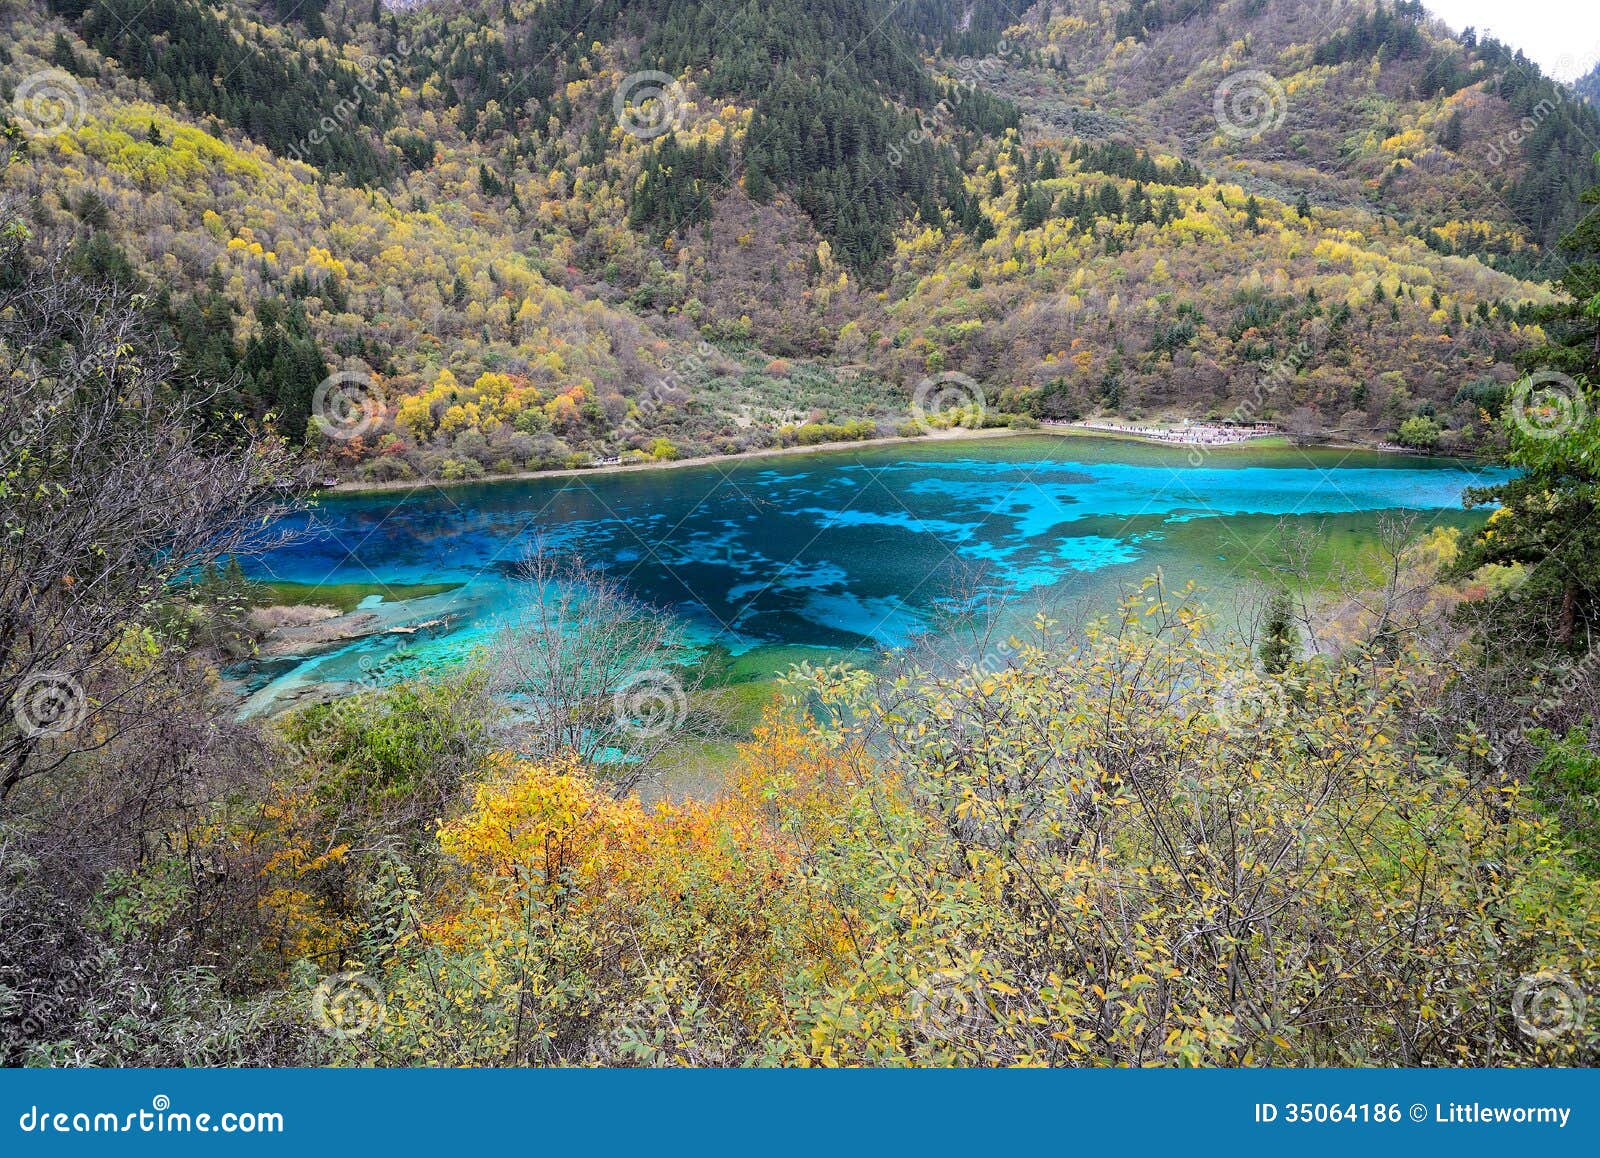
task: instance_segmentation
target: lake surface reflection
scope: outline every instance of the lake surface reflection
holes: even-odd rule
[[[1321,449],[1220,448],[1194,467],[1187,449],[1079,436],[1028,435],[1008,438],[898,444],[656,471],[572,476],[327,498],[297,520],[309,533],[290,546],[246,564],[252,576],[302,583],[459,583],[452,592],[379,608],[394,623],[449,619],[445,632],[369,638],[308,659],[279,661],[246,672],[258,707],[298,684],[352,679],[402,642],[413,648],[400,672],[459,656],[476,644],[517,596],[516,568],[537,543],[576,555],[622,579],[637,596],[680,616],[692,638],[744,652],[760,648],[897,646],[925,628],[940,600],[974,583],[1007,596],[1043,590],[1092,593],[1161,566],[1169,579],[1223,586],[1262,567],[1283,519],[1316,522],[1343,535],[1370,529],[1380,511],[1422,511],[1424,521],[1473,521],[1459,509],[1462,488],[1502,480],[1506,471],[1449,461]]]

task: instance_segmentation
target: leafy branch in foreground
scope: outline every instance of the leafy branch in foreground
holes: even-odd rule
[[[67,244],[38,249],[11,208],[0,207],[0,376],[7,384],[0,402],[0,540],[0,705],[0,808],[22,781],[61,768],[73,754],[162,719],[136,692],[150,685],[150,669],[128,661],[129,636],[172,580],[226,557],[258,548],[278,533],[266,528],[292,494],[292,464],[280,443],[243,430],[229,443],[201,431],[212,424],[208,394],[170,390],[175,368],[171,352],[154,337],[141,299],[75,273]]]
[[[384,1064],[1217,1065],[1479,1065],[1593,1061],[1598,1045],[1592,1026],[1544,1043],[1528,1040],[1510,1012],[1519,977],[1554,969],[1591,988],[1597,979],[1584,949],[1600,923],[1600,892],[1573,868],[1557,831],[1500,776],[1481,773],[1483,741],[1467,732],[1444,754],[1425,744],[1433,672],[1413,655],[1292,662],[1276,677],[1204,644],[1204,620],[1157,595],[1129,601],[1117,622],[1095,626],[1077,649],[1018,641],[1001,670],[902,670],[887,679],[850,667],[796,670],[790,707],[772,712],[748,746],[723,800],[652,807],[611,797],[572,759],[494,758],[466,810],[441,828],[442,883],[390,948],[379,980],[389,1000],[383,1028],[333,1051],[334,1059]]]

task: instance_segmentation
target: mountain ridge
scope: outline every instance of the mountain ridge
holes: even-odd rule
[[[1521,223],[1510,199],[1533,163],[1507,152],[1502,189],[1466,179],[1472,158],[1507,142],[1519,99],[1547,101],[1523,147],[1569,160],[1595,115],[1578,102],[1550,103],[1536,68],[1496,46],[1455,40],[1409,5],[1316,5],[1339,19],[1306,38],[1302,11],[1277,0],[1221,0],[1196,6],[1037,4],[1019,15],[1002,4],[753,1],[743,4],[442,2],[403,7],[331,2],[306,8],[161,0],[142,14],[116,0],[56,0],[48,20],[11,1],[0,7],[17,47],[1,63],[13,112],[20,82],[58,74],[82,91],[80,116],[59,133],[36,135],[10,182],[41,233],[75,233],[84,262],[151,287],[197,374],[240,377],[238,406],[310,445],[328,469],[370,478],[463,477],[611,458],[713,453],[906,428],[916,390],[953,379],[991,423],[1106,414],[1228,416],[1253,398],[1251,416],[1372,439],[1406,428],[1422,449],[1483,446],[1516,353],[1538,339],[1520,312],[1549,291],[1525,278],[1551,259],[1545,233],[1571,214],[1563,183],[1545,190],[1550,222]],[[372,418],[354,438],[313,422],[316,389],[336,369],[362,377]],[[1268,118],[1234,132],[1222,84],[1243,75]],[[1316,165],[1343,122],[1344,166]],[[337,98],[289,106],[330,77]],[[971,422],[970,406],[934,420]],[[1245,33],[1218,47],[1219,27]]]

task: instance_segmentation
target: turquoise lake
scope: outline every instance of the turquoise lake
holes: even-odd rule
[[[1192,579],[1215,591],[1268,568],[1285,520],[1319,527],[1328,536],[1370,536],[1380,511],[1421,511],[1420,522],[1471,526],[1484,516],[1460,509],[1463,488],[1503,480],[1507,471],[1454,461],[1324,449],[1222,447],[1192,466],[1190,449],[1089,436],[1030,436],[902,443],[663,470],[581,475],[326,497],[291,522],[307,532],[286,548],[246,562],[252,577],[299,583],[461,584],[449,592],[387,605],[375,596],[362,605],[393,627],[444,619],[444,627],[369,637],[314,656],[266,661],[234,671],[255,694],[246,710],[258,710],[298,685],[355,679],[398,646],[409,648],[396,672],[417,670],[467,653],[518,598],[517,566],[537,544],[577,556],[619,578],[641,599],[678,615],[691,639],[724,644],[735,653],[897,646],[927,628],[939,601],[972,582],[1007,597],[1043,591],[1105,597],[1159,567],[1173,585]]]

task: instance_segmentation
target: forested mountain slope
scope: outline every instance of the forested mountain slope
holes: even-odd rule
[[[1597,63],[1592,69],[1574,82],[1572,87],[1579,97],[1592,107],[1600,103],[1600,63]]]
[[[1014,50],[1040,63],[1035,72],[1059,90],[1039,99],[1039,112],[1090,134],[1126,126],[1127,131],[1187,152],[1213,170],[1230,172],[1268,192],[1306,191],[1313,204],[1360,204],[1403,220],[1442,252],[1475,253],[1527,273],[1580,215],[1577,197],[1592,179],[1593,154],[1600,145],[1600,119],[1518,52],[1469,30],[1456,34],[1426,14],[1418,0],[1363,4],[1340,0],[1273,3],[1266,0],[1135,0],[1107,22],[1103,4],[1070,1],[1036,5],[1012,32]]]
[[[1416,7],[1286,0],[1039,4],[761,0],[724,4],[631,0],[441,0],[398,7],[359,0],[203,4],[193,0],[3,0],[0,107],[24,152],[4,178],[40,238],[71,238],[84,268],[145,287],[185,348],[185,373],[234,382],[237,408],[310,445],[327,468],[369,477],[463,476],[627,457],[714,452],[902,429],[920,382],[959,372],[953,397],[982,404],[987,420],[1181,414],[1267,418],[1322,432],[1464,448],[1483,440],[1516,351],[1539,338],[1521,312],[1560,264],[1551,244],[1575,219],[1600,120],[1515,53],[1428,21]]]

